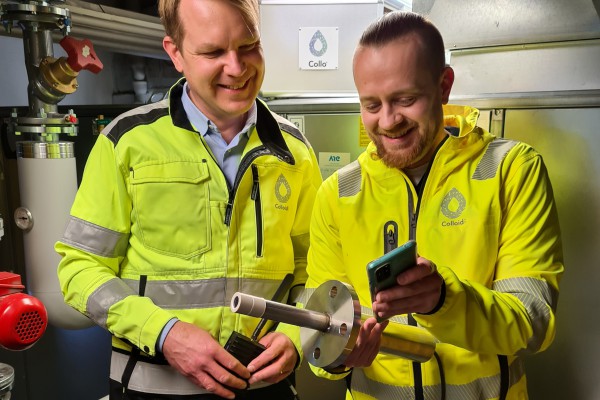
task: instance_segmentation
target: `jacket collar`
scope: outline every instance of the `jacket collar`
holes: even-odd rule
[[[285,141],[278,123],[271,112],[262,101],[256,100],[257,110],[257,116],[256,129],[260,140],[266,148],[278,158],[290,164],[294,164],[294,158]],[[174,125],[185,130],[194,131],[193,127],[188,119],[181,99],[184,90],[185,78],[182,78],[172,86],[169,93],[169,111]]]

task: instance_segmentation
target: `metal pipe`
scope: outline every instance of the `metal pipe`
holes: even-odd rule
[[[419,362],[426,362],[433,356],[436,346],[436,339],[424,329],[408,325],[404,325],[394,324],[399,326],[399,331],[393,333],[386,331],[382,334],[379,352],[409,359]]]
[[[322,332],[327,332],[330,328],[330,317],[325,313],[318,312],[294,307],[289,305],[267,300],[263,298],[237,292],[232,296],[231,307],[233,312],[290,324],[297,326],[309,328]]]
[[[317,288],[307,301],[304,309],[266,300],[262,298],[238,292],[232,297],[231,308],[233,312],[290,324],[301,327],[300,334],[305,355],[308,361],[315,366],[334,370],[343,365],[346,358],[354,347],[361,324],[368,316],[362,316],[356,295],[351,287],[338,281],[327,281]],[[432,358],[435,351],[437,340],[425,329],[404,324],[390,323],[382,335],[379,352],[420,362],[425,362]]]

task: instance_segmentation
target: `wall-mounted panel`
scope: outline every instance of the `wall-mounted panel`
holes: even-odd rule
[[[557,334],[553,345],[545,352],[526,359],[530,399],[564,399],[595,400],[600,398],[600,383],[598,376],[600,353],[600,320],[597,316],[600,305],[598,286],[600,279],[600,204],[600,136],[600,108],[582,108],[578,109],[550,109],[506,110],[505,137],[520,140],[532,145],[543,156],[549,172],[558,209],[562,233],[565,259],[565,273],[561,283],[557,317]]]
[[[377,18],[383,15],[384,7],[382,0],[362,1],[296,1],[271,1],[263,0],[260,5],[261,19],[261,38],[266,60],[266,74],[262,89],[263,94],[268,97],[272,96],[317,95],[323,94],[327,95],[346,94],[355,92],[352,74],[352,58],[355,47],[364,28]],[[338,52],[338,67],[334,69],[318,69],[312,70],[300,69],[300,29],[310,27],[338,28],[337,47],[328,46],[327,52]],[[322,45],[319,44],[318,50],[322,50]]]

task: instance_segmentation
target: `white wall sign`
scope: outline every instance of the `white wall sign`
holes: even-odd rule
[[[350,153],[334,152],[319,152],[319,166],[323,179],[327,178],[329,176],[342,167],[350,163]]]
[[[339,29],[336,27],[301,27],[299,30],[299,68],[302,70],[332,70],[338,68],[339,38]]]
[[[305,133],[304,126],[304,116],[302,115],[289,115],[288,114],[287,119],[291,122],[303,133]]]

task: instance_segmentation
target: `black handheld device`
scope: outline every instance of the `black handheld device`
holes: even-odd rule
[[[258,338],[267,320],[263,317],[257,325],[253,333],[251,338],[234,331],[230,336],[224,347],[227,351],[239,360],[244,366],[248,366],[250,362],[264,351],[265,347],[258,342]],[[294,274],[287,274],[282,281],[271,301],[281,301],[290,288],[294,278]],[[292,392],[296,399],[300,399],[293,384],[286,378]],[[237,395],[238,391],[234,390]]]
[[[265,347],[258,342],[258,338],[262,329],[266,323],[266,319],[262,318],[259,322],[253,333],[251,339],[239,333],[234,331],[230,336],[224,347],[227,351],[235,357],[245,366],[246,366],[255,358],[265,350]],[[281,301],[289,290],[294,278],[293,274],[287,274],[282,281],[271,301]]]

